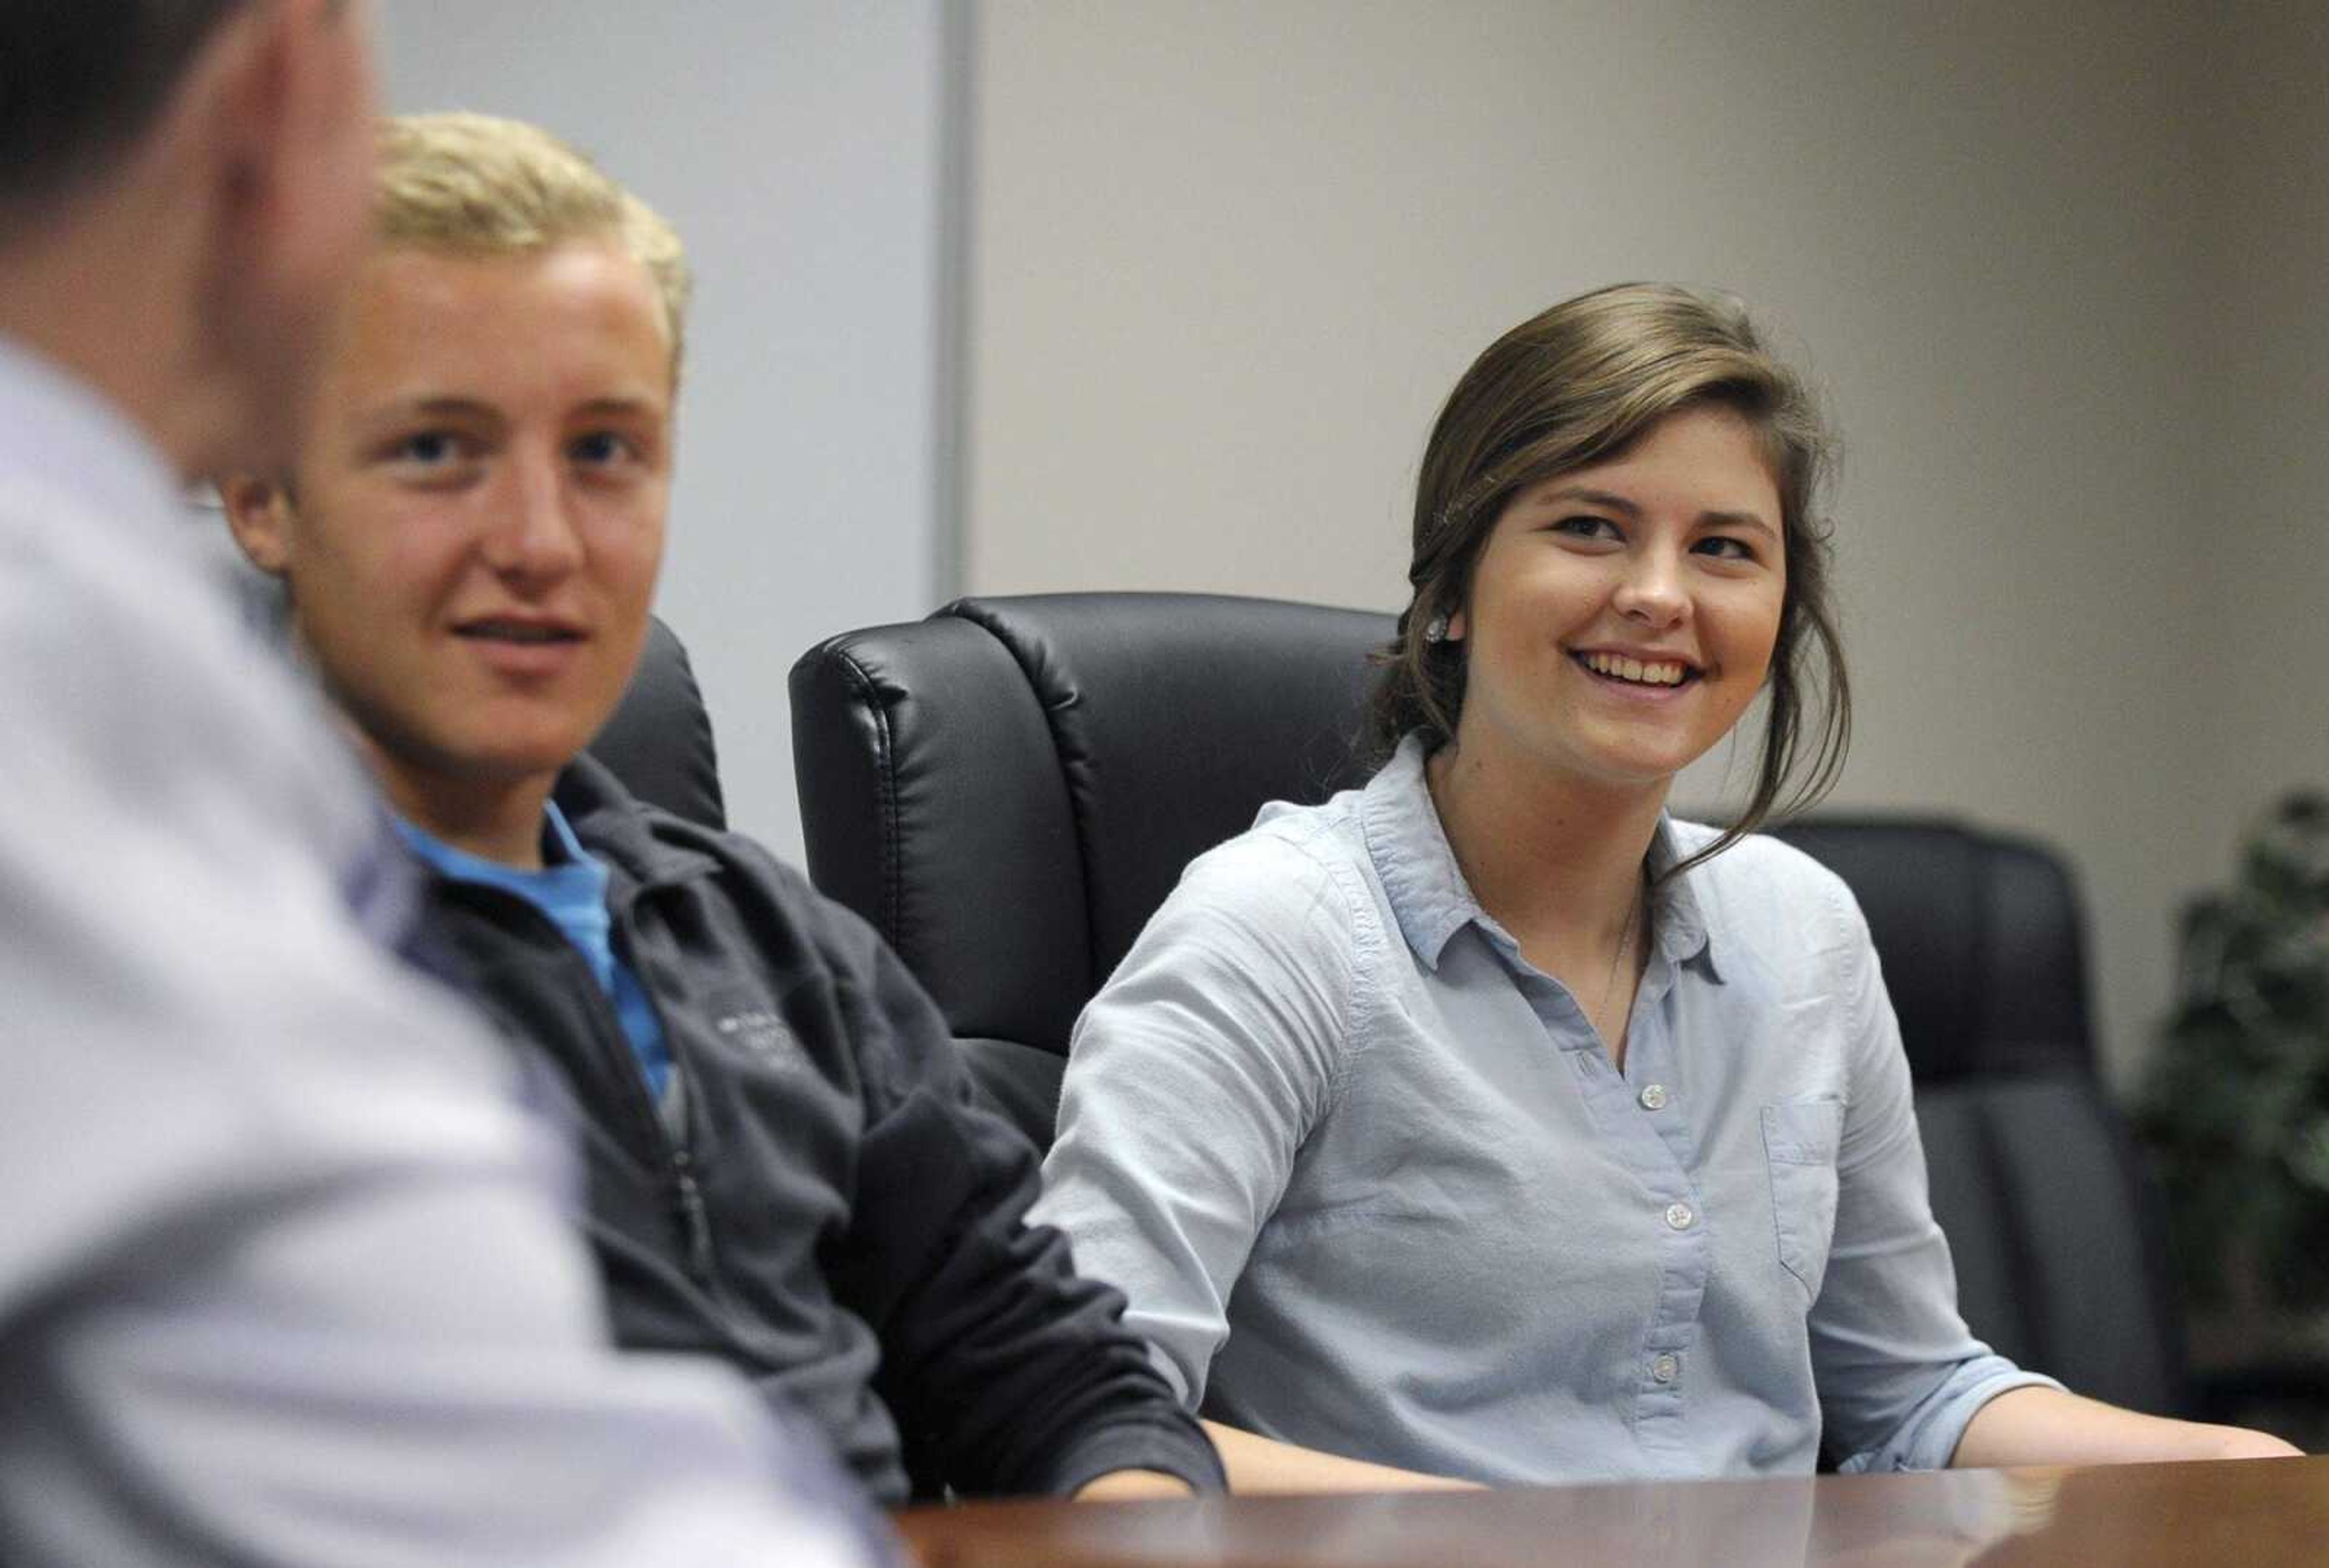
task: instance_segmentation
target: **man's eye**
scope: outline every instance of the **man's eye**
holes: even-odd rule
[[[594,431],[577,438],[570,449],[572,456],[580,461],[595,466],[614,463],[637,455],[635,444],[627,437],[613,431]]]
[[[450,433],[440,431],[422,431],[405,437],[396,445],[392,455],[396,459],[421,466],[436,466],[458,456],[458,443]]]

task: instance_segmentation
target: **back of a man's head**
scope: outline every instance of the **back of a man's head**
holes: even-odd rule
[[[14,213],[48,201],[98,177],[153,124],[204,43],[225,17],[254,0],[0,0],[0,243],[7,239]]]
[[[214,471],[238,462],[278,462],[291,449],[346,286],[362,257],[372,165],[375,83],[364,7],[346,0],[0,0],[0,337],[63,370],[113,403],[181,473]]]

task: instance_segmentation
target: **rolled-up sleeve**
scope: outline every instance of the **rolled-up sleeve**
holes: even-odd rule
[[[1046,1191],[1032,1217],[1070,1234],[1078,1268],[1120,1288],[1130,1301],[1125,1321],[1157,1347],[1160,1366],[1192,1409],[1202,1400],[1209,1365],[1227,1336],[1227,1301],[1260,1230],[1282,1198],[1302,1141],[1333,1099],[1354,973],[1352,899],[1335,872],[1275,837],[1250,835],[1196,862],[1078,1024],[1064,1079],[1057,1137],[1044,1170]]]
[[[1862,912],[1838,883],[1834,890],[1851,1089],[1838,1160],[1838,1202],[1828,1272],[1808,1321],[1815,1374],[1832,1452],[1845,1473],[1946,1468],[1969,1421],[1987,1401],[2014,1387],[2061,1385],[1996,1355],[1972,1335],[1957,1310],[1955,1273],[1947,1242],[1930,1211],[1924,1156],[1912,1103],[1909,1072],[1895,1017]]]

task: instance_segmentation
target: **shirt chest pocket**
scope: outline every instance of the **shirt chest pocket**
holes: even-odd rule
[[[1843,1125],[1843,1104],[1834,1098],[1815,1098],[1762,1106],[1762,1130],[1769,1176],[1778,1260],[1814,1299],[1819,1293],[1832,1242],[1838,1197],[1837,1156]]]

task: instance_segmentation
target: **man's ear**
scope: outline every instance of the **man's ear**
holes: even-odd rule
[[[231,208],[254,247],[291,257],[278,263],[292,269],[340,268],[360,247],[372,194],[375,91],[359,8],[328,0],[280,0],[274,5],[251,8],[240,29],[223,38],[212,109],[226,156],[222,169]]]
[[[205,347],[234,400],[207,466],[268,469],[289,461],[298,448],[300,425],[329,351],[339,309],[368,246],[376,128],[373,91],[360,5],[323,0],[275,0],[271,5],[242,6],[222,28],[185,114],[186,170],[212,190],[204,249]]]
[[[239,474],[220,481],[217,486],[231,532],[245,555],[261,571],[280,579],[288,571],[293,552],[294,515],[286,484]]]

